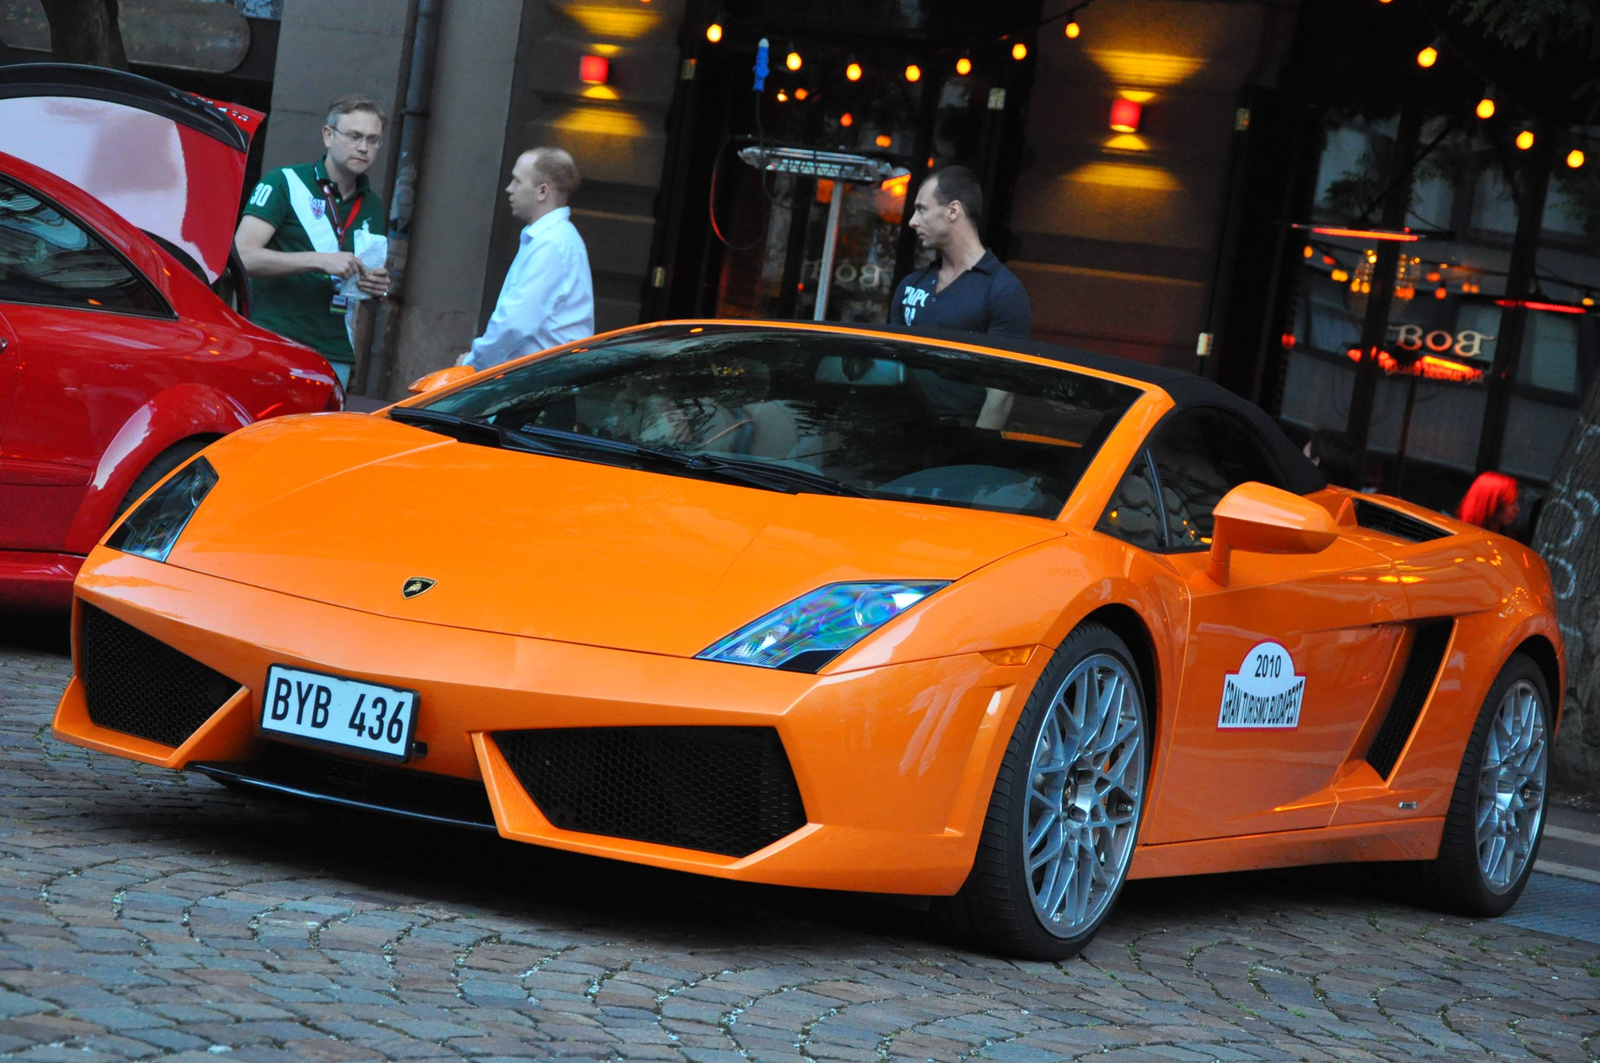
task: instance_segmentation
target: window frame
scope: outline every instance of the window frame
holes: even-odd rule
[[[1139,452],[1123,471],[1112,494],[1095,525],[1095,530],[1148,553],[1165,554],[1172,552],[1167,526],[1167,520],[1164,501],[1161,496],[1160,483],[1149,447],[1148,437]],[[1142,460],[1155,496],[1160,546],[1153,550],[1139,545],[1122,535],[1101,528],[1101,524],[1117,501],[1117,494],[1123,483]]]
[[[1141,445],[1139,455],[1125,468],[1107,505],[1107,511],[1115,499],[1115,492],[1139,460],[1143,460],[1155,490],[1162,545],[1159,550],[1151,551],[1111,532],[1101,532],[1138,549],[1163,555],[1196,553],[1209,549],[1209,544],[1192,547],[1175,546],[1171,539],[1160,471],[1152,452],[1159,435],[1181,416],[1202,411],[1208,411],[1233,420],[1247,431],[1266,460],[1267,465],[1275,471],[1280,483],[1266,485],[1289,491],[1285,485],[1290,481],[1273,451],[1256,427],[1247,419],[1221,405],[1197,403],[1172,409],[1152,428]],[[1095,530],[1100,530],[1098,519]],[[1100,519],[1104,519],[1105,509]]]
[[[0,179],[31,195],[58,212],[67,220],[80,228],[101,245],[154,297],[158,307],[148,310],[105,306],[97,307],[42,300],[34,300],[10,298],[0,288],[0,305],[37,306],[46,308],[158,320],[178,321],[179,317],[165,293],[114,244],[95,227],[51,196],[42,192],[9,172],[0,171]]]

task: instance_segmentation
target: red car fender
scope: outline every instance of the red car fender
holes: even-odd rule
[[[103,454],[67,538],[65,549],[74,553],[86,553],[106,533],[117,507],[137,476],[163,451],[182,440],[196,436],[221,436],[253,423],[250,412],[218,388],[186,382],[163,390],[133,414],[118,432]]]

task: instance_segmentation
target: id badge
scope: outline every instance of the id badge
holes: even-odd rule
[[[331,297],[329,309],[332,313],[340,315],[345,315],[348,311],[349,298],[345,295],[341,293]]]

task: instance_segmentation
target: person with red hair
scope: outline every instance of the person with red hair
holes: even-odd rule
[[[1496,472],[1483,472],[1472,483],[1462,500],[1457,515],[1461,520],[1500,534],[1508,534],[1519,513],[1518,488],[1514,478]]]

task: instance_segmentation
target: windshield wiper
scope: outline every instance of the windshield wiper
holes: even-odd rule
[[[657,462],[695,473],[704,473],[766,489],[789,492],[804,491],[818,493],[864,497],[864,493],[844,483],[820,474],[757,460],[700,453],[693,454],[601,437],[536,426],[526,426],[521,431],[506,430],[509,437],[531,437],[557,445],[628,456]]]
[[[390,419],[448,436],[462,442],[501,448],[521,450],[548,455],[559,455],[561,451],[549,445],[487,422],[431,409],[410,407],[394,407],[389,412]]]
[[[867,497],[866,493],[839,480],[791,466],[751,459],[702,453],[687,456],[686,468],[711,471],[730,476],[737,476],[753,482],[760,480],[785,485],[795,490],[855,497]]]
[[[822,474],[757,460],[706,454],[691,454],[601,437],[532,425],[517,430],[432,409],[412,407],[393,407],[389,412],[390,419],[439,433],[463,442],[561,457],[581,451],[667,465],[690,473],[705,474],[770,490],[865,497],[864,492]]]

